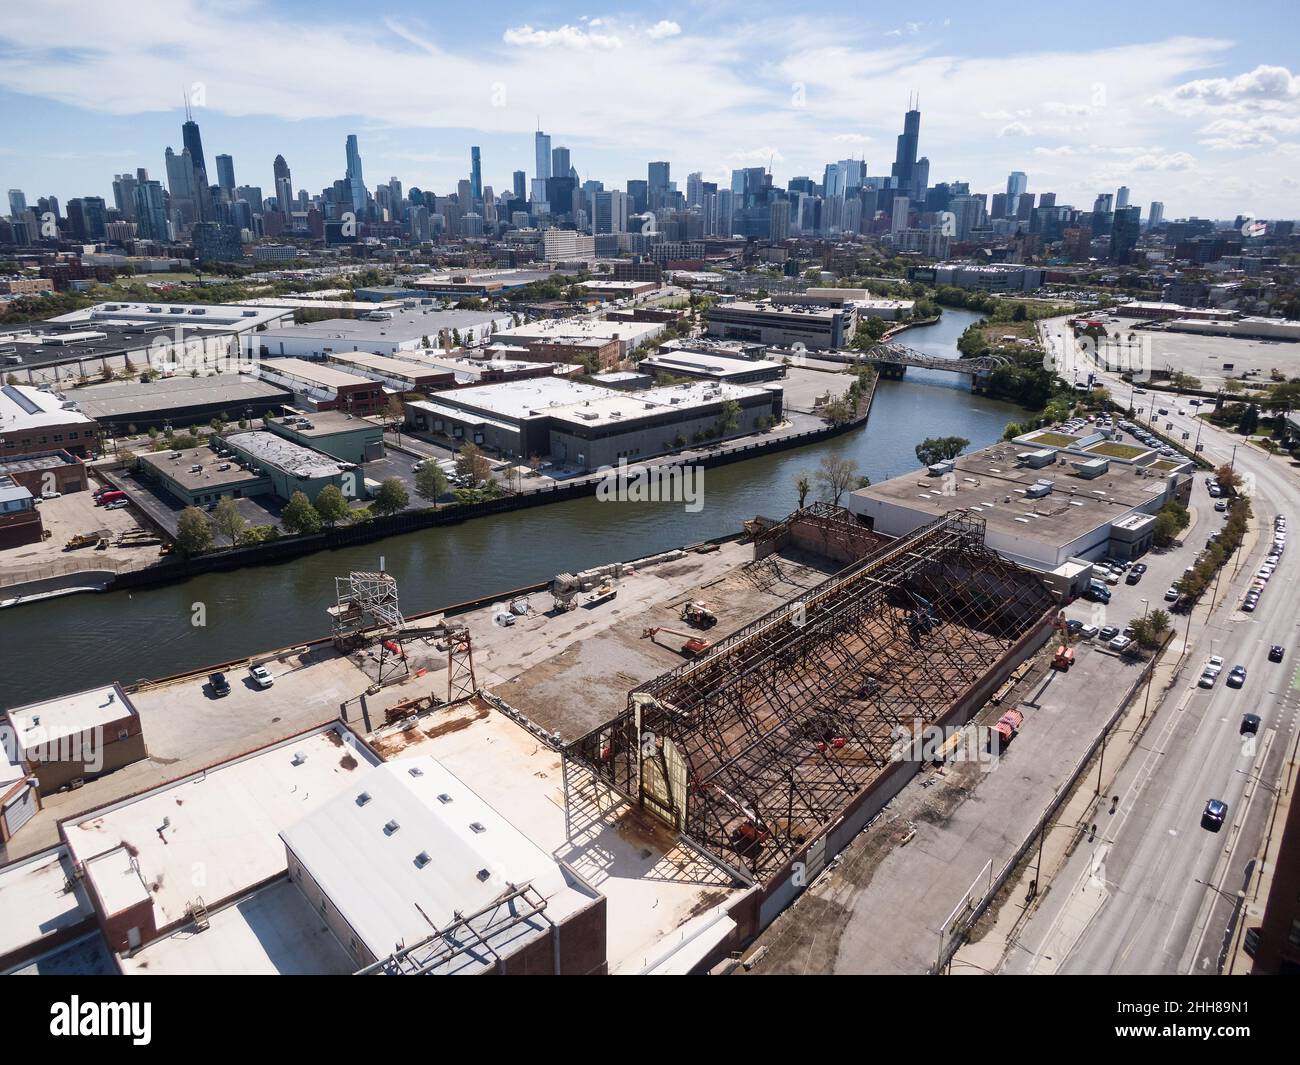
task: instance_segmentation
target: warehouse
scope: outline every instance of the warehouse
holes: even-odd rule
[[[849,498],[849,509],[878,533],[900,537],[954,510],[964,510],[984,522],[987,545],[1009,560],[1041,572],[1063,571],[1071,559],[1095,560],[1105,556],[1127,558],[1141,556],[1151,545],[1155,514],[1173,498],[1186,499],[1191,479],[1177,464],[1135,464],[1082,449],[1066,451],[1023,440],[1003,443],[855,491]]]
[[[782,363],[766,360],[752,360],[685,348],[675,348],[649,356],[639,363],[639,368],[643,374],[665,374],[735,384],[775,381],[786,377],[786,367]]]
[[[396,312],[375,312],[365,319],[332,319],[311,324],[270,330],[244,338],[245,352],[250,355],[319,358],[339,352],[367,352],[386,355],[423,348],[440,346],[445,339],[456,345],[476,346],[487,341],[494,333],[510,326],[513,320],[509,313],[466,310],[440,310],[426,308]]]
[[[421,364],[414,357],[398,358],[359,352],[329,354],[324,360],[327,365],[333,365],[347,371],[379,381],[387,387],[398,392],[427,392],[456,386],[456,378],[454,373],[441,367]]]
[[[360,464],[384,457],[383,427],[373,422],[337,411],[324,411],[305,416],[297,412],[267,421],[264,427],[294,443],[332,457],[346,463]]]
[[[206,424],[216,417],[225,421],[252,420],[293,400],[291,389],[248,374],[221,374],[201,377],[179,376],[159,379],[145,383],[135,382],[88,387],[76,391],[76,400],[81,410],[114,435],[127,433],[133,425],[137,431],[167,426]]]
[[[775,306],[769,302],[737,302],[715,305],[708,310],[708,335],[714,337],[756,342],[771,346],[788,347],[801,343],[807,349],[819,350],[843,347],[852,339],[857,325],[857,310],[851,305],[837,308],[808,306]]]
[[[720,439],[749,434],[781,416],[782,398],[780,387],[756,388],[703,382],[630,392],[552,377],[436,393],[428,399],[407,402],[408,420],[415,428],[457,441],[470,441],[506,457],[547,457],[571,469],[584,470],[615,465],[621,459],[645,458],[709,439]],[[735,414],[732,428],[723,428],[728,413]]]
[[[289,876],[313,911],[319,912],[358,970],[391,974],[557,973],[586,975],[605,971],[605,904],[599,895],[567,871],[432,757],[426,755],[380,765],[358,776],[354,784],[282,832]]]
[[[64,400],[52,392],[27,386],[0,384],[0,457],[41,453],[53,450],[63,450],[80,457],[91,457],[99,434],[97,421],[78,410],[76,402]]]
[[[291,357],[262,360],[257,367],[263,380],[292,392],[298,405],[321,411],[340,410],[363,415],[382,411],[387,406],[388,398],[381,383],[370,378],[316,362]]]
[[[354,464],[337,461],[328,455],[265,430],[227,434],[223,439],[227,447],[241,460],[254,467],[269,479],[272,493],[287,501],[297,491],[302,491],[312,503],[327,485],[338,487],[351,499],[357,496]]]
[[[511,344],[519,343],[544,350],[577,349],[579,345],[595,343],[598,350],[604,342],[616,341],[618,345],[616,361],[625,357],[634,349],[660,335],[667,326],[661,322],[618,322],[578,318],[562,319],[549,318],[498,331],[493,338]]]
[[[245,464],[222,457],[205,446],[184,451],[174,450],[144,453],[138,456],[141,471],[183,506],[210,507],[223,498],[248,498],[270,494],[272,490],[270,478]]]
[[[63,494],[84,490],[87,485],[84,462],[61,449],[7,458],[0,457],[0,480],[7,478],[31,491],[34,496],[40,496],[46,492],[57,492]]]

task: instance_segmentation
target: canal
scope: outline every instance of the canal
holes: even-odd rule
[[[318,553],[285,563],[199,577],[162,588],[99,595],[79,594],[0,611],[4,690],[0,705],[14,705],[111,681],[163,676],[328,634],[335,576],[384,565],[398,580],[403,611],[412,614],[550,579],[554,574],[643,556],[738,531],[741,522],[756,515],[782,516],[797,505],[796,480],[801,472],[813,473],[825,452],[844,455],[875,482],[917,468],[914,446],[926,436],[961,435],[975,448],[995,442],[1020,408],[971,393],[967,375],[911,369],[903,381],[880,380],[868,426],[821,444],[704,471],[702,510],[691,514],[681,504],[602,502],[590,497],[409,534],[358,547]],[[903,333],[901,341],[926,353],[956,358],[956,339],[977,314],[949,308],[938,323]],[[192,625],[196,603],[204,606],[206,625]]]

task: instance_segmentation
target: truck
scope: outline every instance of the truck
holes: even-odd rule
[[[1017,709],[1012,709],[1005,712],[992,727],[991,742],[996,743],[1000,746],[1005,746],[1015,737],[1024,721],[1023,713]],[[996,741],[992,737],[997,737]]]
[[[100,506],[119,501],[124,501],[128,499],[127,494],[119,490],[111,490],[100,494],[95,501],[95,505]]]
[[[101,529],[90,533],[78,534],[67,540],[64,550],[73,550],[85,547],[96,546],[104,539],[109,536],[109,530]]]

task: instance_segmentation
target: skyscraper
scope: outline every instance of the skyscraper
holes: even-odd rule
[[[1027,177],[1025,173],[1017,171],[1011,173],[1007,179],[1006,192],[1006,217],[1017,218],[1020,198],[1027,189]]]
[[[1140,208],[1126,206],[1115,210],[1110,243],[1110,257],[1113,263],[1126,266],[1134,261],[1134,254],[1140,231]]]
[[[282,155],[277,155],[273,163],[273,170],[277,207],[281,212],[288,213],[293,197],[292,184],[290,168]],[[257,204],[253,207],[260,212],[261,205]]]
[[[363,176],[362,164],[356,134],[349,134],[346,141],[347,176],[351,189],[351,200],[352,208],[358,220],[363,216],[366,199],[366,188]],[[288,205],[282,205],[280,210],[288,212]]]
[[[916,197],[917,191],[914,187],[917,155],[919,141],[920,111],[913,106],[905,114],[904,129],[897,139],[896,158],[891,171],[892,176],[897,179],[897,186],[901,195]]]
[[[233,160],[231,155],[217,155],[216,161],[218,185],[228,196],[232,197],[236,186],[233,167]]]
[[[169,146],[165,153],[165,167],[171,200],[171,206],[181,225],[188,226],[199,220],[199,204],[196,172],[188,148],[184,149],[180,155],[175,154]]]
[[[1125,208],[1129,206],[1130,191],[1127,186],[1120,186],[1118,190],[1115,205],[1117,210]]]
[[[471,168],[470,191],[473,199],[476,203],[482,199],[481,160],[480,148],[476,146],[471,146]]]
[[[657,189],[663,190],[668,188],[670,179],[670,163],[665,161],[656,161],[648,164],[648,186],[653,200],[653,191]]]
[[[535,134],[535,167],[534,180],[543,182],[552,176],[551,169],[551,140],[550,136],[539,130]]]
[[[551,176],[555,178],[566,178],[570,176],[571,165],[570,160],[570,152],[567,147],[559,146],[552,149]]]
[[[160,181],[146,180],[142,182],[133,182],[133,218],[137,221],[139,236],[147,240],[166,241],[170,236],[167,222],[163,191]]]
[[[703,185],[702,172],[688,173],[686,203],[687,207],[699,206],[703,205]]]
[[[627,232],[628,218],[627,198],[625,193],[616,190],[595,192],[592,197],[592,219],[593,233],[598,234],[621,233]]]
[[[527,196],[526,183],[526,172],[521,170],[517,170],[513,172],[512,184],[513,186],[513,198],[519,200],[526,200]]]
[[[1163,216],[1164,206],[1162,202],[1158,201],[1152,201],[1149,209],[1148,228],[1153,228],[1163,224]]]
[[[17,189],[10,189],[8,192],[10,215],[16,218],[24,214],[27,209],[27,203],[24,191]]]

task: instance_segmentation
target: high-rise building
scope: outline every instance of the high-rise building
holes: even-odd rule
[[[551,172],[551,177],[569,177],[571,168],[570,153],[567,147],[560,146],[552,149]]]
[[[626,233],[628,226],[628,198],[624,192],[614,190],[593,193],[591,214],[593,234]]]
[[[1011,172],[1007,180],[1006,191],[1006,208],[1005,217],[1014,218],[1018,217],[1020,197],[1025,193],[1027,186],[1027,175],[1023,172]],[[992,216],[999,217],[995,211]]]
[[[358,221],[362,219],[366,202],[366,190],[356,134],[349,134],[346,141],[347,178],[351,188],[351,205]],[[287,210],[286,206],[281,210]]]
[[[1052,207],[1056,207],[1056,193],[1052,192],[1044,192],[1039,195],[1039,199],[1038,206],[1042,208]]]
[[[97,241],[105,239],[106,233],[107,218],[105,201],[99,197],[82,197],[68,201],[68,216],[72,235],[74,239]]]
[[[513,190],[513,198],[522,201],[527,199],[526,172],[521,170],[517,170],[513,172],[512,180]]]
[[[273,165],[273,170],[277,208],[283,212],[289,212],[293,197],[291,173],[287,163],[282,155],[276,155]],[[254,206],[260,210],[261,204]]]
[[[169,146],[165,153],[165,166],[168,188],[171,200],[171,209],[182,226],[190,226],[200,219],[199,210],[199,192],[196,181],[196,172],[187,147],[178,156]]]
[[[1149,209],[1148,228],[1153,228],[1163,224],[1163,218],[1164,206],[1162,202],[1158,201],[1152,201]]]
[[[626,191],[631,200],[631,212],[637,214],[644,213],[648,208],[649,201],[648,182],[640,179],[629,179],[627,183]]]
[[[688,208],[703,205],[703,185],[702,172],[688,173],[687,183],[686,204]]]
[[[789,200],[774,200],[771,204],[769,210],[769,239],[775,242],[784,241],[790,236],[791,206]]]
[[[170,239],[163,189],[161,183],[155,180],[147,180],[140,182],[133,182],[133,211],[131,218],[137,222],[139,236],[145,240],[166,241]]]
[[[216,156],[218,185],[227,195],[232,197],[236,186],[233,165],[233,159],[229,154]]]
[[[112,185],[115,207],[124,219],[128,221],[136,221],[136,210],[135,191],[139,182],[136,175],[128,174],[115,175]]]
[[[665,190],[669,187],[670,177],[670,163],[665,161],[657,161],[648,163],[648,188],[652,191],[657,190]]]
[[[904,129],[897,139],[896,158],[890,174],[895,178],[901,195],[915,197],[918,191],[915,187],[915,173],[919,140],[920,111],[914,107],[905,112]]]
[[[1140,231],[1140,208],[1127,206],[1115,210],[1110,242],[1110,257],[1112,262],[1121,265],[1131,264],[1134,260],[1134,254]]]
[[[480,148],[476,146],[471,146],[471,166],[470,193],[473,200],[477,202],[482,201],[481,157]]]
[[[22,190],[16,189],[10,189],[8,192],[10,215],[16,218],[24,214],[28,210],[25,194]]]
[[[1127,186],[1119,186],[1115,203],[1116,210],[1120,210],[1129,206],[1130,191]]]
[[[539,130],[535,134],[535,165],[534,180],[542,182],[552,176],[551,169],[552,150],[550,136]],[[535,191],[538,186],[534,185]],[[536,198],[536,191],[533,197]]]
[[[895,236],[901,231],[908,228],[908,220],[910,209],[910,199],[905,196],[896,196],[893,202],[890,233]]]

